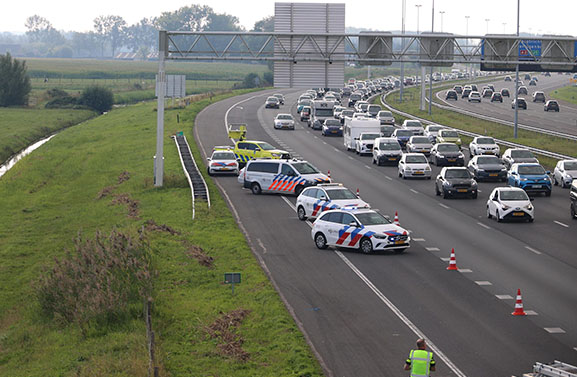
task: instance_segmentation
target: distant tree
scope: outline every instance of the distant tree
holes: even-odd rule
[[[215,12],[208,6],[203,6],[192,4],[194,5],[182,7],[175,11],[171,12],[163,12],[156,20],[157,27],[162,30],[183,31],[197,31],[204,30],[209,21],[209,15]]]
[[[107,16],[99,16],[94,19],[94,29],[100,40],[102,52],[102,56],[104,56],[104,47],[107,42],[110,44],[112,56],[114,58],[117,47],[120,47],[124,40],[125,36],[124,31],[126,27],[126,22],[121,16],[109,15]]]
[[[158,36],[158,30],[155,24],[155,19],[144,18],[137,23],[129,26],[125,29],[126,38],[125,45],[134,52],[137,52],[144,48],[147,50],[154,48],[157,44]]]
[[[20,106],[27,105],[28,101],[28,96],[31,89],[30,79],[28,75],[25,61],[20,61],[12,58],[8,52],[6,55],[0,55],[0,107],[15,106]]]
[[[240,31],[244,29],[239,24],[239,20],[237,17],[229,15],[225,13],[221,14],[211,13],[208,17],[208,21],[204,31]]]
[[[274,16],[270,16],[262,19],[256,22],[254,26],[252,31],[259,32],[273,32],[274,30]]]
[[[92,86],[83,90],[80,100],[81,104],[89,107],[102,113],[111,109],[114,102],[113,92],[110,89],[98,86]]]
[[[255,73],[250,73],[245,76],[245,77],[242,84],[243,88],[254,88],[259,86],[260,80],[259,76]]]
[[[50,50],[49,56],[51,57],[58,58],[72,58],[74,53],[73,54],[73,50],[70,46],[66,45],[59,45],[61,46],[57,46]]]
[[[86,33],[74,32],[71,37],[71,45],[74,51],[76,57],[94,57],[99,55],[98,51],[100,47],[99,39],[95,32],[90,31]]]
[[[52,46],[60,45],[65,43],[65,38],[59,31],[55,29],[47,19],[37,15],[28,17],[24,26],[28,29],[26,34],[31,43],[43,43]]]

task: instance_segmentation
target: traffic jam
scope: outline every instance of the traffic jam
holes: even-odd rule
[[[553,184],[570,190],[570,215],[576,219],[577,178],[577,160],[560,160],[552,173],[546,170],[530,150],[521,148],[509,148],[502,152],[495,139],[488,136],[476,136],[465,149],[458,131],[438,124],[424,125],[417,119],[406,119],[398,126],[392,113],[369,101],[374,95],[398,87],[398,79],[389,77],[369,81],[351,80],[343,89],[317,88],[308,90],[300,95],[296,104],[296,118],[288,112],[276,114],[273,125],[274,132],[294,131],[297,118],[305,128],[320,132],[321,137],[337,137],[343,140],[343,148],[360,156],[371,158],[372,164],[395,169],[400,180],[419,179],[430,180],[436,195],[444,199],[455,198],[477,199],[481,182],[488,181],[499,182],[503,185],[492,189],[486,204],[486,217],[498,221],[520,221],[532,223],[535,219],[535,196],[551,197]],[[410,232],[395,221],[375,210],[356,193],[340,183],[331,182],[330,173],[324,174],[310,162],[293,158],[289,152],[279,149],[265,141],[247,140],[246,125],[232,124],[228,126],[228,135],[235,144],[231,146],[215,146],[207,165],[208,174],[237,174],[239,185],[257,195],[266,193],[296,196],[296,213],[300,221],[312,221],[311,237],[317,249],[332,247],[356,249],[363,253],[390,250],[398,254],[410,247]],[[266,98],[264,108],[280,109],[284,104],[284,95],[276,94]],[[431,165],[438,166],[441,172],[434,178]]]

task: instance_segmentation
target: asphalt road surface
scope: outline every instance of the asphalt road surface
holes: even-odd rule
[[[532,102],[532,94],[536,91],[541,91],[545,93],[547,99],[549,99],[548,92],[563,86],[570,85],[569,81],[572,76],[553,73],[549,78],[540,74],[530,74],[538,77],[537,86],[529,86],[529,80],[523,80],[529,94],[519,96],[527,101],[527,110],[518,110],[518,120],[519,124],[555,131],[572,135],[577,135],[577,105],[560,101],[560,112],[544,111],[543,103],[537,102]],[[467,101],[467,99],[445,100],[445,90],[437,92],[437,97],[442,100],[445,104],[475,113],[493,117],[501,120],[514,122],[514,110],[510,104],[514,98],[515,89],[514,74],[512,74],[513,81],[508,82],[501,78],[488,83],[478,84],[478,89],[482,94],[482,88],[491,82],[499,92],[502,88],[508,88],[512,97],[504,97],[503,103],[491,102],[489,98],[483,98],[481,103]],[[521,81],[524,75],[520,74]]]
[[[551,197],[538,197],[533,201],[536,211],[535,223],[500,223],[486,218],[486,202],[491,189],[501,183],[480,183],[479,199],[444,200],[434,195],[434,180],[403,180],[397,177],[397,167],[376,167],[369,158],[347,152],[340,137],[323,137],[302,123],[293,131],[273,130],[273,118],[279,112],[296,114],[294,103],[302,91],[283,90],[287,102],[280,110],[264,109],[264,100],[272,91],[243,95],[213,104],[199,114],[195,123],[195,137],[206,157],[214,145],[228,145],[225,122],[247,124],[248,139],[267,141],[307,160],[324,172],[330,170],[333,181],[341,182],[352,190],[359,188],[361,198],[391,217],[398,211],[401,225],[412,231],[412,245],[404,254],[384,253],[366,255],[350,250],[317,250],[311,238],[310,223],[298,221],[294,207],[295,197],[275,195],[254,195],[242,188],[235,176],[213,177],[229,202],[255,254],[277,287],[319,357],[328,376],[401,376],[405,358],[419,336],[425,336],[429,341],[438,365],[435,376],[519,376],[531,370],[534,363],[560,360],[577,365],[577,221],[570,219],[568,190],[555,187]],[[525,311],[531,314],[525,317],[512,317],[518,287],[522,290]],[[455,248],[459,272],[446,270],[451,248]],[[433,166],[433,178],[440,169]]]

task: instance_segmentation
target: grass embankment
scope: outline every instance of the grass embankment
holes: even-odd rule
[[[145,103],[114,110],[107,114],[66,130],[19,163],[0,180],[0,305],[0,376],[146,376],[148,366],[145,325],[139,310],[121,321],[91,326],[85,338],[78,327],[51,320],[41,314],[33,286],[44,265],[51,265],[55,257],[62,258],[73,245],[73,239],[80,230],[85,237],[92,237],[98,229],[106,234],[113,228],[134,232],[149,220],[168,226],[177,232],[147,231],[153,255],[153,264],[158,272],[154,287],[153,327],[156,333],[158,359],[162,376],[320,376],[322,372],[301,334],[251,252],[227,207],[212,181],[208,180],[212,201],[211,210],[197,203],[196,220],[191,220],[190,190],[181,168],[174,143],[168,136],[183,129],[189,140],[193,140],[191,126],[195,115],[211,101],[203,99],[183,110],[167,111],[165,127],[165,188],[153,188],[152,182],[156,119],[153,103]],[[242,273],[242,282],[231,296],[230,286],[223,284],[223,273],[233,271]],[[247,315],[229,328],[217,326],[231,313]],[[132,216],[125,205],[113,205],[114,197],[121,194],[133,203]],[[130,179],[119,183],[119,175],[127,171]],[[97,199],[104,188],[109,190],[108,195]],[[176,113],[180,113],[181,124],[176,123]],[[191,146],[198,159],[200,155],[195,147]]]
[[[409,88],[406,92],[403,103],[399,103],[399,93],[394,93],[388,96],[387,100],[392,106],[401,111],[412,114],[420,118],[426,119],[439,124],[483,135],[491,136],[495,138],[549,151],[567,155],[577,157],[577,152],[574,141],[520,129],[518,131],[518,138],[514,140],[513,133],[513,127],[506,126],[496,123],[457,113],[449,110],[445,110],[433,107],[431,116],[428,115],[428,111],[421,111],[419,108],[419,93],[417,88]],[[552,169],[556,163],[557,160],[540,155],[539,159],[542,164]],[[402,122],[405,118],[395,113],[397,121]],[[469,144],[471,138],[463,137],[463,143]],[[506,147],[501,146],[503,152]]]
[[[577,104],[577,86],[573,85],[569,85],[571,86],[567,86],[557,89],[553,90],[548,93],[548,97],[568,102],[573,104]]]
[[[59,130],[82,122],[92,117],[97,116],[95,112],[87,110],[51,109],[9,108],[0,108],[0,164],[4,163],[9,157],[33,143]]]

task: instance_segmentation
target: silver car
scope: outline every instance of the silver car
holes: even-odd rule
[[[407,152],[412,153],[422,153],[426,156],[429,156],[431,151],[432,146],[433,146],[428,137],[424,136],[411,136],[406,146]]]
[[[553,181],[555,185],[561,185],[562,188],[570,187],[572,182],[577,176],[577,158],[572,160],[562,160],[558,162],[554,170],[553,177]]]

